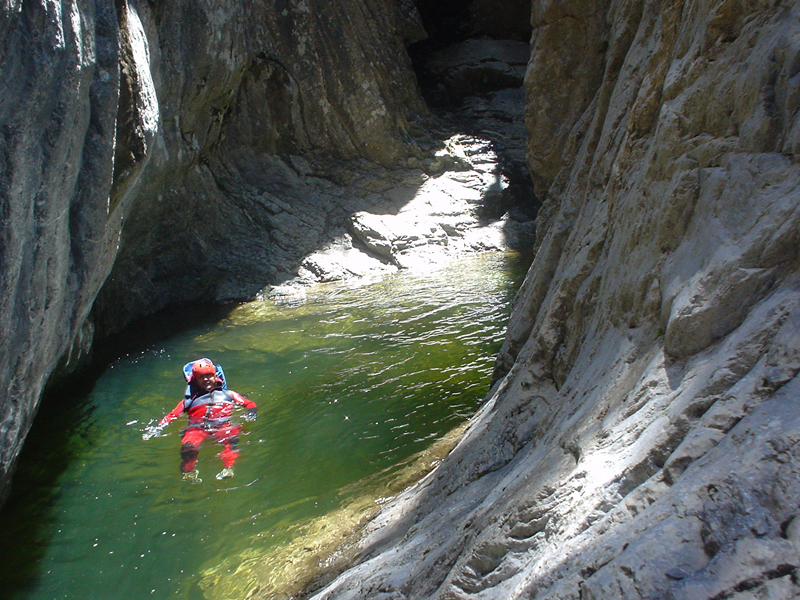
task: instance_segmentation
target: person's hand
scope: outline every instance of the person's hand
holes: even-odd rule
[[[142,439],[146,441],[153,437],[160,436],[162,432],[163,427],[156,425],[157,426],[148,425],[142,434]]]
[[[244,419],[247,421],[255,421],[257,418],[257,410],[256,408],[252,408],[247,410],[247,411],[244,415]]]

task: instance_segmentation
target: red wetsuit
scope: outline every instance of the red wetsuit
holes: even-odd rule
[[[181,454],[182,460],[181,471],[186,473],[194,470],[200,444],[209,437],[213,436],[215,440],[223,444],[221,455],[224,467],[231,467],[239,455],[236,446],[241,425],[230,423],[234,404],[238,404],[251,411],[256,411],[256,403],[233,391],[222,389],[218,386],[214,391],[196,390],[193,385],[191,396],[180,401],[173,410],[160,421],[159,427],[163,427],[184,413],[188,413],[189,425],[183,432]]]

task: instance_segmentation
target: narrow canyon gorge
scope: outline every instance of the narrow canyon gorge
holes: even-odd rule
[[[468,253],[512,249],[533,254],[533,263],[517,295],[487,397],[452,450],[433,471],[392,499],[350,540],[345,560],[327,562],[302,595],[321,599],[492,598],[581,599],[791,599],[800,596],[800,59],[800,5],[788,0],[446,0],[285,0],[230,3],[223,0],[4,0],[0,31],[0,493],[8,495],[19,454],[43,396],[88,367],[97,348],[143,317],[177,305],[297,296],[316,283],[415,268]]]

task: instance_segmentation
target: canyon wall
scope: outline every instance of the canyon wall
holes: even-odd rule
[[[120,28],[129,26],[135,37],[141,31],[124,16],[118,17],[114,4],[3,2],[0,23],[0,60],[3,86],[0,98],[0,187],[1,216],[0,241],[0,386],[0,490],[5,489],[11,467],[30,425],[42,388],[60,358],[83,328],[94,297],[113,263],[126,201],[124,192],[112,197],[113,184],[126,176],[115,170],[115,141],[122,87],[121,63],[127,59],[131,86],[140,86],[135,109],[129,100],[128,117],[135,123],[129,141],[137,146],[137,157],[127,162],[128,181],[141,171],[156,133],[152,83],[136,60],[143,50],[141,37],[130,45],[131,52],[125,60],[119,50]]]
[[[55,372],[68,372],[85,360],[95,338],[116,331],[137,317],[178,301],[216,301],[252,296],[259,288],[290,276],[306,252],[318,246],[352,212],[365,207],[335,191],[338,181],[359,175],[352,162],[360,160],[372,168],[405,165],[421,153],[408,131],[427,111],[418,93],[404,44],[425,35],[412,3],[387,0],[240,2],[205,0],[190,3],[137,0],[8,0],[0,4],[0,312],[0,493],[4,495],[14,463],[48,378]]]
[[[537,255],[516,301],[491,393],[458,446],[428,477],[385,506],[360,539],[357,563],[317,592],[314,598],[427,598],[647,599],[796,598],[800,592],[800,171],[800,6],[778,0],[535,0],[527,90],[528,165],[543,206],[539,213]]]
[[[798,594],[800,486],[800,331],[798,281],[800,230],[800,17],[796,3],[773,0],[536,0],[532,11],[531,55],[525,79],[528,168],[540,200],[536,258],[515,304],[492,391],[459,445],[431,475],[386,506],[365,532],[358,563],[318,592],[318,598],[790,598]],[[0,4],[0,219],[0,490],[4,490],[45,383],[54,371],[69,371],[85,357],[95,338],[173,302],[236,299],[292,277],[305,254],[328,243],[354,213],[369,209],[370,190],[382,185],[365,172],[425,163],[425,107],[419,97],[403,44],[425,37],[409,0],[199,2],[76,0],[53,2],[7,0]],[[489,2],[475,1],[471,18],[493,8]],[[500,12],[489,28],[503,27]]]

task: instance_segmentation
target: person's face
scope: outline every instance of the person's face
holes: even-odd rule
[[[206,391],[210,391],[215,388],[216,382],[215,374],[207,373],[209,374],[202,374],[195,377],[195,381],[198,387]]]

